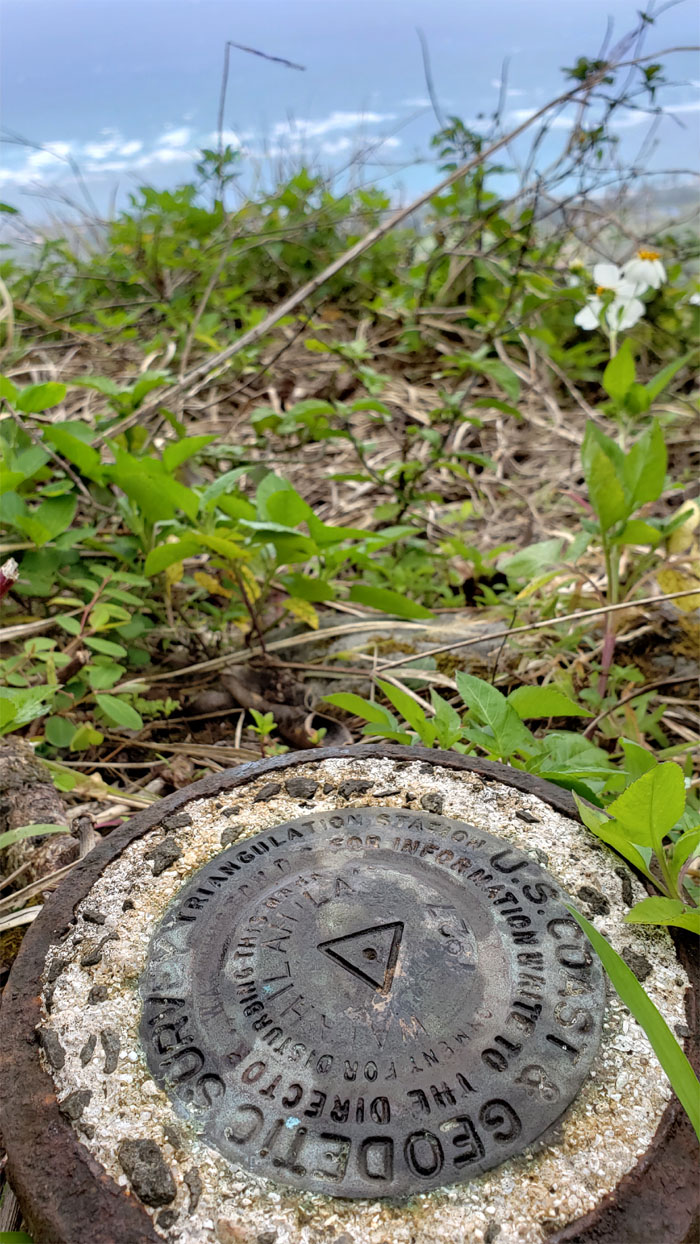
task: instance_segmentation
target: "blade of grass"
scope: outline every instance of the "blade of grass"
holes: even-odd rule
[[[666,1022],[629,967],[608,942],[589,921],[573,907],[567,904],[568,910],[583,930],[597,953],[616,991],[645,1032],[673,1089],[686,1112],[700,1140],[700,1083],[689,1061]]]

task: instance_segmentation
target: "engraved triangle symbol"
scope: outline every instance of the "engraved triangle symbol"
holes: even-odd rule
[[[347,935],[320,943],[317,948],[334,960],[351,973],[382,993],[387,994],[391,987],[397,963],[404,926],[402,922],[393,922],[363,929]]]

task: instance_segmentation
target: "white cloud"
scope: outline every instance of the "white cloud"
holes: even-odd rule
[[[169,164],[190,161],[198,156],[198,149],[186,149],[167,147],[158,147],[153,150],[145,153],[136,161],[134,168],[144,168],[154,164]]]
[[[575,123],[573,117],[563,114],[558,114],[547,119],[543,118],[543,123],[547,124],[550,129],[557,130],[569,130],[573,129]],[[518,125],[535,115],[536,109],[528,108],[514,109],[509,115],[509,119],[513,124]]]
[[[158,140],[159,147],[178,148],[184,148],[190,140],[192,131],[190,127],[179,127],[181,128],[169,130],[162,134]]]
[[[346,136],[333,140],[328,140],[323,142],[320,149],[323,154],[330,155],[339,154],[350,149],[354,146],[352,138]]]
[[[125,140],[122,134],[117,129],[102,129],[101,134],[101,139],[84,144],[82,151],[85,156],[94,161],[103,161],[112,156],[127,158],[142,150],[143,144],[140,140]]]
[[[389,113],[335,111],[323,120],[299,119],[285,120],[274,125],[271,132],[273,140],[285,139],[289,137],[301,139],[319,137],[334,131],[348,131],[366,125],[374,125],[395,119],[395,114]]]
[[[231,129],[223,129],[221,136],[224,145],[228,145],[235,149],[243,149],[245,143],[253,137],[251,130],[240,133]],[[204,140],[210,147],[217,146],[219,139],[219,135],[218,131],[212,131],[205,136]]]
[[[673,114],[678,113],[691,113],[700,111],[700,99],[685,102],[684,103],[667,105],[663,108],[664,112]]]
[[[431,103],[430,99],[424,96],[420,96],[416,97],[410,97],[401,101],[401,105],[404,107],[417,108],[430,107]]]
[[[73,153],[73,144],[69,142],[55,141],[43,145],[42,149],[31,152],[27,158],[27,169],[31,172],[54,164],[56,160],[64,161]]]

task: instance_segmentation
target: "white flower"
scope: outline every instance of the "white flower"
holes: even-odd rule
[[[594,330],[600,326],[599,316],[602,309],[603,303],[602,298],[595,296],[591,296],[588,300],[585,306],[578,312],[574,318],[574,323],[580,327],[588,331]]]
[[[643,284],[645,288],[658,289],[667,280],[665,267],[661,261],[659,253],[653,250],[639,249],[636,257],[629,260],[624,264],[622,269],[624,277],[634,282]]]
[[[609,291],[615,295],[605,310],[605,320],[610,331],[616,333],[632,327],[642,318],[645,308],[638,296],[648,288],[646,281],[631,279],[616,265],[611,263],[599,263],[594,266],[593,275],[597,287],[596,294],[589,297],[585,306],[575,315],[574,322],[581,328],[591,331],[601,326],[601,314],[605,305],[603,295]]]
[[[696,292],[689,297],[688,301],[690,305],[696,306],[700,306],[700,292]]]
[[[609,329],[613,332],[623,331],[632,327],[643,317],[645,308],[641,300],[628,291],[622,295],[616,296],[610,303],[605,312],[605,319]],[[601,326],[600,317],[604,304],[603,297],[594,294],[588,299],[586,304],[577,314],[574,319],[575,324],[586,330],[591,331]]]
[[[643,317],[645,310],[645,304],[637,297],[631,297],[626,300],[620,297],[613,300],[606,312],[606,319],[611,331],[624,331],[632,327]]]
[[[623,298],[641,295],[649,286],[649,282],[643,277],[632,277],[613,263],[602,262],[595,265],[593,269],[593,277],[599,295],[608,290]]]

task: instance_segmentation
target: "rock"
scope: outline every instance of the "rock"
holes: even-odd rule
[[[631,947],[627,946],[622,948],[621,956],[641,983],[649,976],[652,971],[652,966],[646,958]]]
[[[318,783],[312,779],[303,777],[295,777],[288,779],[285,783],[285,790],[292,798],[296,798],[302,800],[312,800],[318,787]]]
[[[167,1209],[162,1211],[157,1215],[156,1224],[161,1230],[168,1230],[173,1226],[177,1219],[178,1215],[177,1211]]]
[[[239,825],[233,825],[224,830],[220,837],[220,842],[221,846],[225,847],[230,845],[238,840],[243,830],[243,827]]]
[[[87,1002],[90,1006],[105,1001],[108,996],[108,991],[105,985],[94,985],[90,990],[88,995]]]
[[[221,815],[227,818],[237,815],[241,812],[241,805],[235,805],[223,809]]]
[[[93,1055],[96,1046],[97,1038],[95,1034],[91,1034],[88,1038],[80,1052],[80,1056],[81,1066],[86,1066],[90,1061]]]
[[[95,966],[101,961],[103,953],[104,945],[108,942],[114,940],[118,940],[118,936],[115,932],[111,932],[103,938],[83,955],[80,960],[80,965],[83,967]]]
[[[634,895],[630,873],[625,867],[617,867],[615,870],[616,875],[620,878],[622,899],[626,906],[632,906],[634,902]]]
[[[270,1231],[259,1232],[256,1237],[256,1244],[274,1244],[277,1239],[277,1231],[272,1230]]]
[[[104,1074],[112,1074],[116,1069],[118,1062],[121,1045],[119,1034],[113,1029],[106,1029],[100,1032],[100,1039],[105,1055]]]
[[[593,914],[600,915],[607,915],[610,911],[610,905],[607,898],[598,890],[594,886],[584,885],[578,889],[577,893],[579,898],[583,900],[589,907]]]
[[[62,971],[68,966],[68,960],[57,958],[53,960],[46,974],[46,981],[50,984],[54,982]]]
[[[372,789],[374,782],[360,779],[346,779],[338,786],[338,792],[341,797],[348,800],[354,797],[365,794]]]
[[[444,803],[444,796],[438,792],[429,792],[422,796],[420,802],[422,808],[431,813],[438,815],[442,814]]]
[[[176,1186],[172,1175],[157,1144],[153,1140],[143,1139],[121,1141],[117,1153],[118,1159],[136,1194],[144,1204],[154,1207],[165,1206],[172,1202],[176,1195]]]
[[[539,818],[528,811],[523,809],[515,812],[516,817],[529,824],[541,823],[540,822]],[[494,1223],[489,1225],[495,1225]]]
[[[93,909],[84,909],[82,913],[81,913],[84,920],[95,925],[104,925],[106,921],[106,916],[100,911]]]
[[[168,831],[176,830],[176,829],[188,827],[192,825],[192,818],[186,813],[177,813],[167,816],[162,823],[164,828]]]
[[[167,837],[146,852],[144,858],[151,861],[153,875],[158,876],[179,859],[183,853],[173,837]]]
[[[252,803],[265,802],[270,801],[282,790],[281,783],[271,782],[265,784],[256,795]]]
[[[193,1213],[197,1206],[203,1191],[203,1185],[198,1169],[194,1167],[185,1172],[184,1176],[184,1180],[189,1192],[189,1212]]]
[[[65,1052],[56,1034],[52,1029],[39,1027],[37,1030],[37,1037],[49,1063],[55,1069],[62,1069],[65,1064]]]
[[[69,1096],[58,1103],[60,1112],[68,1119],[73,1122],[78,1120],[81,1116],[85,1108],[91,1100],[92,1094],[91,1090],[77,1090],[67,1095]]]

